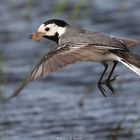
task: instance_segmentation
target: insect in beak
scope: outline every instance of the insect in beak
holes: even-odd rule
[[[29,39],[31,39],[35,41],[35,42],[39,42],[41,39],[45,34],[46,33],[38,32],[33,32],[32,35],[29,36]]]

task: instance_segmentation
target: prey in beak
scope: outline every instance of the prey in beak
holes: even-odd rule
[[[38,32],[33,32],[31,36],[29,38],[35,41],[35,42],[39,42],[41,39],[45,34],[46,33]]]

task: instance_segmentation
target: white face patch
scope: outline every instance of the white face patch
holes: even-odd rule
[[[46,36],[55,36],[55,35],[57,32],[59,37],[65,33],[66,29],[66,27],[62,27],[57,25],[53,23],[51,24],[49,24],[45,26],[43,23],[38,29],[38,33],[39,32],[45,33]],[[49,30],[47,31],[44,29],[49,28]]]

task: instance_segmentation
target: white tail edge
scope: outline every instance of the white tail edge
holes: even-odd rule
[[[118,57],[118,61],[125,65],[126,66],[134,72],[138,74],[139,76],[140,74],[140,68],[137,67],[132,64],[124,62],[122,59],[123,58]]]

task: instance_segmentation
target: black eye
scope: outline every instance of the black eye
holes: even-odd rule
[[[46,29],[45,27],[45,31],[49,31],[49,30],[48,26]]]

